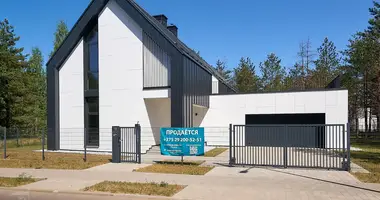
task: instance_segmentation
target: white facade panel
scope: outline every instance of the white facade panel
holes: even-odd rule
[[[144,90],[143,93],[144,96],[142,97],[148,99],[151,98],[170,98],[171,93],[171,89],[169,88],[165,88],[163,89],[154,89]]]
[[[212,94],[218,94],[219,92],[219,82],[217,78],[213,76],[212,77]]]
[[[282,114],[317,113],[325,113],[325,120],[326,124],[342,124],[346,125],[348,118],[348,91],[344,90],[335,90],[333,91],[321,91],[278,93],[252,94],[220,95],[214,95],[210,96],[210,106],[200,126],[205,128],[205,139],[208,144],[212,143],[214,145],[224,145],[228,144],[229,139],[228,135],[223,132],[220,134],[220,138],[215,137],[210,135],[216,135],[212,130],[209,134],[206,128],[211,127],[228,130],[228,126],[230,123],[243,125],[245,122],[245,114]],[[327,140],[331,139],[331,133],[327,132]],[[341,146],[342,141],[336,142]],[[344,138],[341,134],[338,138]],[[330,140],[325,142],[329,145]]]
[[[83,149],[84,139],[84,93],[83,76],[84,78],[83,69],[83,40],[81,40],[75,48],[71,54],[64,63],[60,69],[59,74],[59,110],[60,132],[60,149]]]
[[[142,153],[157,143],[153,134],[158,131],[152,129],[151,122],[155,119],[148,110],[146,103],[143,96],[147,95],[143,89],[143,32],[140,26],[129,17],[118,5],[115,1],[110,1],[99,16],[99,25],[98,29],[99,33],[99,115],[100,139],[99,150],[112,150],[111,126],[133,126],[138,122],[142,128]],[[166,107],[164,101],[159,101],[156,106],[160,107],[160,102],[162,102],[162,108],[168,109],[165,113],[169,113],[169,123],[170,121],[170,104]],[[168,126],[167,117],[164,118],[167,120],[155,121],[157,126]]]

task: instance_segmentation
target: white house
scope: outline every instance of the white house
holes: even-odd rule
[[[163,15],[151,16],[132,0],[93,0],[74,26],[65,40],[47,63],[48,91],[48,149],[53,150],[63,149],[67,150],[80,149],[86,144],[90,148],[101,151],[110,151],[112,147],[111,126],[132,126],[138,122],[142,128],[142,152],[146,152],[151,146],[159,144],[159,127],[187,127],[198,126],[205,127],[205,139],[208,145],[228,145],[228,124],[249,124],[249,120],[257,118],[271,120],[268,116],[279,115],[287,119],[291,119],[289,123],[301,123],[300,118],[309,119],[304,123],[333,124],[347,124],[348,102],[348,90],[336,89],[324,89],[312,91],[303,91],[245,94],[236,94],[236,90],[230,85],[208,64],[193,51],[178,39],[178,29],[175,25],[167,26],[167,18]],[[88,138],[84,138],[85,130]]]

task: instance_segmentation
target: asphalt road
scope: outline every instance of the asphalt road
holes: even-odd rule
[[[0,200],[53,200],[51,199],[58,200],[69,200],[67,199],[74,200],[157,200],[162,199],[164,198],[148,197],[126,196],[125,195],[115,196],[100,195],[86,194],[76,194],[58,193],[44,192],[22,191],[0,189]]]

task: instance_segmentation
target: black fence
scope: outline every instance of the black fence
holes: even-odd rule
[[[10,128],[0,127],[0,158],[10,160],[8,163],[15,167],[29,166],[32,167],[42,167],[44,166],[44,162],[39,163],[37,162],[48,160],[49,162],[45,164],[62,163],[67,162],[66,167],[70,167],[70,163],[75,164],[82,162],[91,162],[87,165],[89,166],[93,163],[105,163],[111,160],[111,149],[107,150],[103,149],[99,150],[99,135],[97,138],[90,138],[89,130],[81,128],[64,128],[60,130],[60,149],[56,151],[47,151],[47,138],[49,133],[49,129],[19,128]],[[111,128],[106,129],[98,129],[97,131],[101,137],[103,135],[103,142],[111,144]],[[17,165],[12,165],[16,163],[20,163]],[[85,167],[84,163],[81,167]]]
[[[40,129],[18,128],[10,128],[0,127],[0,149],[2,149],[1,154],[3,159],[8,159],[11,152],[15,156],[15,150],[22,150],[25,152],[29,150],[34,152],[40,151],[41,153],[40,157],[43,161],[45,158],[45,151],[46,147],[47,133],[46,129]]]
[[[114,163],[126,162],[141,163],[141,128],[139,124],[137,124],[133,127],[126,127],[112,126],[112,159]]]
[[[349,170],[350,157],[349,148],[349,138],[344,125],[298,125],[291,124],[287,125],[230,125],[230,165],[247,165],[260,166],[287,167],[320,168],[345,170]]]

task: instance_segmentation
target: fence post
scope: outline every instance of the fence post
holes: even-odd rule
[[[44,152],[45,140],[45,133],[44,135],[45,131],[44,130],[40,131],[42,132],[42,159],[44,162],[45,158],[45,154],[44,156],[45,150]]]
[[[87,139],[88,135],[87,137],[88,133],[87,135],[87,130],[88,129],[84,128],[84,158],[83,159],[85,163],[87,160],[87,142],[88,140]]]
[[[348,121],[347,126],[347,171],[350,171],[351,169],[350,163],[351,165],[350,156],[350,124]]]
[[[232,164],[232,124],[229,124],[229,166],[232,166],[233,162]]]
[[[284,168],[287,168],[287,160],[288,162],[287,158],[288,142],[288,126],[286,125],[284,125],[284,135],[285,141],[283,149],[283,160]]]
[[[115,163],[119,163],[121,162],[121,158],[120,139],[120,127],[118,126],[112,126],[112,162]]]
[[[137,158],[136,160],[140,165],[141,163],[141,128],[139,124],[135,124],[136,138],[136,154]]]
[[[6,149],[6,138],[7,140],[6,136],[7,128],[5,127],[3,127],[3,132],[4,136],[3,134],[4,140],[3,139],[4,153],[3,155],[5,160],[7,158]]]

